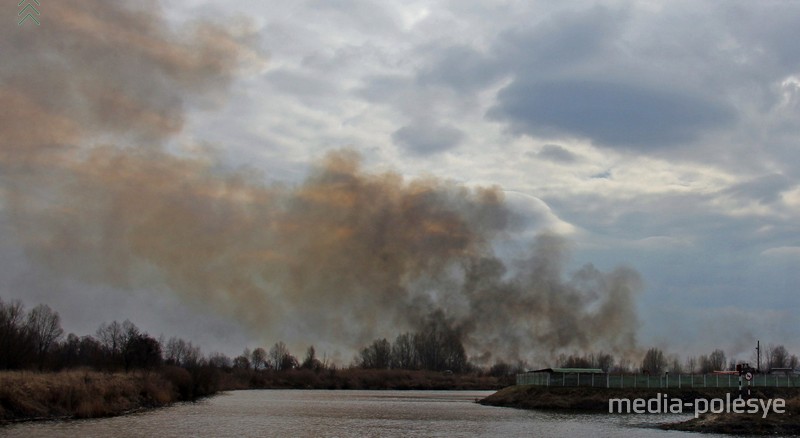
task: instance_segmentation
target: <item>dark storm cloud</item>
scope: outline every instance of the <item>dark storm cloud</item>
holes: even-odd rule
[[[612,147],[622,147],[647,150],[691,141],[704,131],[728,123],[733,117],[731,111],[720,105],[694,96],[627,84],[574,80],[539,82],[529,82],[518,80],[499,92],[497,105],[489,111],[488,116],[493,119],[508,121],[515,133],[539,136],[567,136],[591,139],[595,144]]]
[[[396,131],[391,135],[394,142],[407,150],[417,154],[426,155],[444,151],[456,147],[464,138],[464,133],[454,127],[423,122],[405,126]]]

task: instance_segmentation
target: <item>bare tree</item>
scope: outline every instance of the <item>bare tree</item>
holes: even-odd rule
[[[124,336],[124,330],[121,324],[115,320],[111,324],[102,323],[96,332],[96,337],[107,353],[113,356],[117,355],[121,353]]]
[[[253,369],[258,370],[266,368],[267,364],[268,357],[267,353],[264,348],[258,347],[252,351],[250,356]]]
[[[596,357],[594,363],[594,367],[601,369],[606,372],[613,368],[615,360],[613,355],[600,352]]]
[[[192,346],[192,343],[176,337],[172,337],[167,341],[164,353],[166,363],[189,368],[196,366],[200,361],[202,357],[202,354],[199,347]]]
[[[642,371],[654,375],[658,375],[665,371],[667,364],[662,351],[657,348],[651,348],[646,353],[642,362]]]
[[[683,367],[678,356],[676,355],[670,355],[668,369],[669,373],[678,374],[683,373]]]
[[[13,301],[7,304],[0,301],[0,369],[10,369],[19,368],[28,364],[30,357],[33,353],[30,339],[30,335],[24,322],[24,318],[25,314],[24,307],[20,301]]]
[[[40,304],[32,309],[28,314],[26,325],[30,333],[35,353],[39,360],[39,369],[43,368],[46,355],[51,347],[63,334],[63,330],[60,325],[60,318],[58,313],[53,311],[48,305]]]
[[[449,324],[447,320],[441,312],[436,312],[430,316],[419,332],[414,335],[413,342],[420,367],[424,369],[441,371],[448,370],[459,372],[464,371],[467,367],[466,354],[461,339],[460,333]]]
[[[243,354],[238,356],[233,360],[233,367],[236,368],[240,369],[249,370],[251,366],[250,360],[249,360],[248,356],[247,356]]]
[[[726,356],[724,352],[719,349],[715,349],[708,357],[708,366],[711,372],[716,371],[721,371],[726,369]]]
[[[418,360],[414,346],[413,339],[413,335],[409,333],[404,333],[397,337],[392,347],[391,367],[398,369],[414,369],[418,368]]]
[[[123,352],[123,359],[126,371],[133,368],[146,370],[154,368],[161,364],[162,354],[161,345],[159,341],[145,333],[140,333],[136,329],[127,339]]]
[[[391,358],[391,346],[389,342],[385,339],[378,339],[361,351],[360,356],[359,364],[361,368],[386,369],[389,367]]]
[[[697,370],[698,365],[697,364],[697,359],[695,356],[691,356],[687,358],[686,363],[686,371],[690,373],[690,374],[694,374]]]
[[[768,365],[769,370],[776,368],[786,368],[789,364],[790,356],[786,348],[782,345],[772,346],[774,345],[770,344],[767,351]]]
[[[285,370],[293,368],[297,366],[297,360],[290,353],[286,345],[282,342],[278,342],[270,349],[269,356],[272,367],[276,370]]]
[[[216,368],[226,369],[230,369],[233,365],[232,360],[226,355],[222,353],[218,352],[211,352],[208,357],[208,362],[209,366]]]
[[[316,357],[316,352],[314,347],[310,346],[307,350],[306,355],[300,368],[306,369],[310,369],[316,371],[323,369],[325,367],[323,363]]]

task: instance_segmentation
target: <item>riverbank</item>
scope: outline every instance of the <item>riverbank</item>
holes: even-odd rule
[[[0,372],[0,424],[23,421],[66,419],[78,419],[114,416],[140,410],[165,406],[178,401],[187,401],[211,394],[216,391],[204,387],[200,378],[181,368],[166,367],[157,371],[124,373],[120,372],[108,373],[89,370],[76,370],[42,373],[27,371],[10,371]]]
[[[150,371],[118,372],[111,373],[88,370],[73,370],[57,372],[10,371],[0,372],[0,424],[25,421],[64,419],[79,419],[115,416],[141,410],[165,406],[180,401],[191,401],[201,397],[213,395],[220,391],[250,389],[401,390],[495,390],[507,385],[507,381],[500,378],[475,374],[455,374],[417,370],[367,370],[363,369],[274,371],[270,370],[224,370],[206,367],[200,367],[190,370],[177,367],[164,367]]]
[[[609,414],[609,399],[650,399],[667,396],[668,401],[677,398],[684,402],[694,403],[698,400],[724,399],[729,392],[736,398],[736,390],[732,391],[728,388],[664,388],[658,389],[636,388],[548,387],[525,385],[507,387],[480,401],[484,405],[508,407],[523,409],[576,411],[602,413]],[[764,435],[773,434],[800,434],[800,388],[753,388],[752,397],[767,399],[781,398],[786,400],[786,410],[784,414],[769,413],[766,418],[761,418],[761,414],[703,414],[698,418],[679,423],[660,426],[664,429],[716,433]]]

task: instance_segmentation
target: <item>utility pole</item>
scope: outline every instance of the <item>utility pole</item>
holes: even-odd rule
[[[757,350],[757,372],[760,373],[760,340],[758,340],[757,343],[756,352]]]

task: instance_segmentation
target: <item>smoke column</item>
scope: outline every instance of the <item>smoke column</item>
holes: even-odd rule
[[[241,69],[264,63],[251,34],[200,21],[175,31],[159,16],[157,3],[122,4],[98,0],[64,0],[47,5],[48,22],[30,32],[4,25],[0,33],[9,62],[0,63],[0,201],[17,237],[31,258],[57,274],[121,289],[164,286],[193,305],[206,307],[235,318],[267,342],[282,339],[305,344],[325,342],[355,349],[377,337],[394,337],[436,314],[460,332],[470,355],[481,360],[524,358],[572,349],[589,349],[624,352],[634,347],[637,322],[633,304],[642,284],[636,273],[623,267],[606,274],[588,265],[566,279],[567,244],[555,234],[537,236],[525,260],[508,261],[496,256],[492,242],[510,232],[510,215],[500,188],[470,188],[434,178],[407,180],[397,173],[369,173],[353,151],[333,151],[317,162],[303,183],[293,186],[269,186],[250,173],[228,171],[210,154],[171,151],[167,144],[183,129],[184,111],[188,105],[216,105],[230,81]]]

